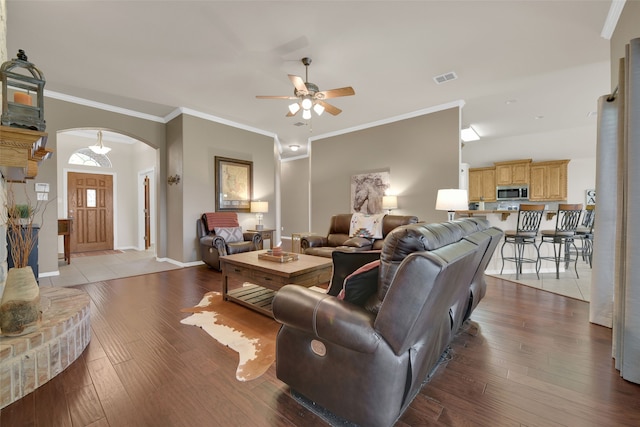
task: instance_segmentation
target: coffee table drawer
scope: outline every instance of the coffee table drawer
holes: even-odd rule
[[[242,278],[250,280],[254,278],[254,273],[255,273],[252,269],[247,267],[229,264],[226,264],[225,267],[227,274],[238,278]]]

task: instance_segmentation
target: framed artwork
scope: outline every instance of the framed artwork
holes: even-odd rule
[[[252,194],[252,170],[253,162],[215,156],[215,196],[216,200],[215,205],[216,211],[245,212],[250,212],[250,206]]]
[[[586,206],[591,205],[595,205],[596,203],[596,190],[594,189],[587,189],[585,192],[586,203],[585,204]]]
[[[390,186],[390,172],[370,172],[351,176],[351,213],[359,212],[366,214],[376,214],[383,213],[382,203],[385,192]]]

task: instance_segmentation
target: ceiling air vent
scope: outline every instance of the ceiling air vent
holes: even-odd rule
[[[303,122],[296,122],[295,124],[294,122],[294,126],[301,127],[299,126],[304,126],[307,124]]]
[[[448,81],[454,80],[458,78],[455,72],[449,72],[444,74],[433,77],[434,81],[438,84],[441,84]]]

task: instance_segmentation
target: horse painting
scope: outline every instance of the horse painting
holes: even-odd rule
[[[358,212],[368,214],[375,214],[383,212],[382,205],[382,200],[386,190],[390,187],[389,180],[389,172],[379,172],[377,173],[372,173],[356,175],[352,176],[351,185],[352,212]]]

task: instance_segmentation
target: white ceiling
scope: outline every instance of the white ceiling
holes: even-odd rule
[[[11,59],[21,48],[46,77],[46,90],[165,118],[179,107],[278,135],[285,156],[300,156],[286,148],[293,143],[306,147],[307,138],[339,131],[463,100],[463,126],[473,125],[484,140],[593,125],[597,98],[610,90],[609,41],[600,37],[611,1],[233,1],[107,1],[7,0],[7,49]],[[324,90],[352,85],[357,95],[329,100],[344,112],[336,117],[326,114],[299,127],[302,117],[286,118],[288,100],[256,100],[255,95],[291,95],[294,89],[286,74],[305,76],[301,58],[306,56],[312,58],[308,79]],[[437,86],[432,77],[454,70],[458,79]]]

